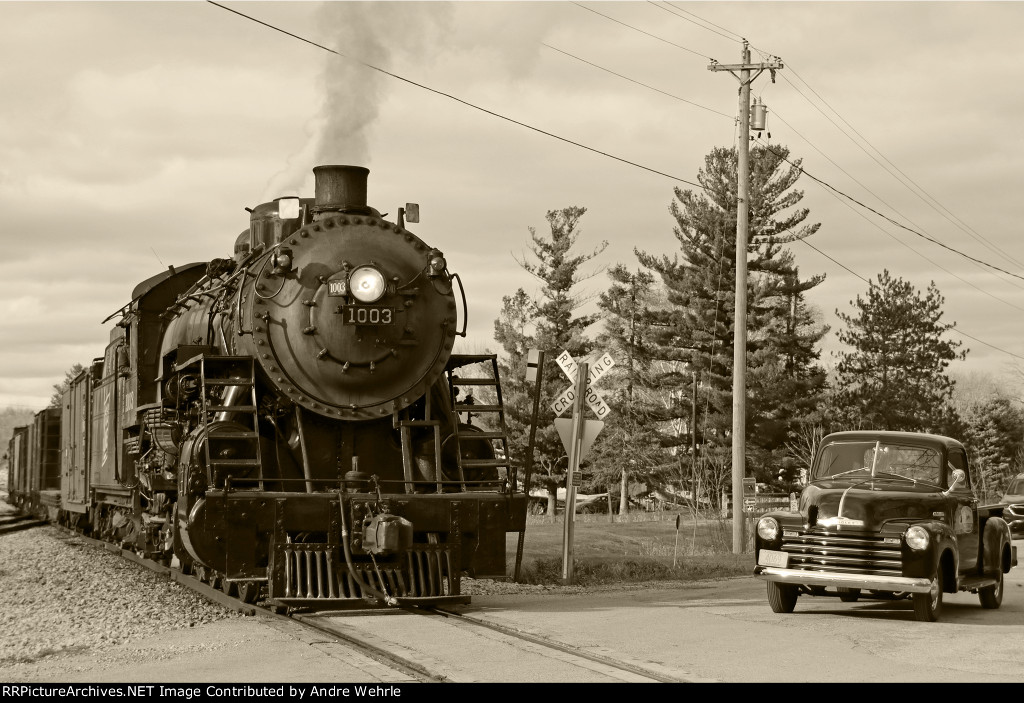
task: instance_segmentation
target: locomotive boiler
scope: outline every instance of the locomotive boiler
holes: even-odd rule
[[[460,589],[461,577],[505,578],[505,532],[523,530],[527,502],[510,462],[496,357],[452,354],[456,337],[465,335],[466,300],[459,277],[450,271],[445,255],[405,228],[419,219],[416,205],[399,209],[395,223],[367,204],[367,169],[354,166],[318,166],[313,198],[280,198],[251,209],[249,227],[236,238],[233,257],[171,268],[139,284],[117,316],[105,354],[71,382],[62,407],[62,520],[185,570],[250,602],[264,593],[275,606],[304,607],[468,601]]]

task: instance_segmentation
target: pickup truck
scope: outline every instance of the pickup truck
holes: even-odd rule
[[[759,517],[755,537],[756,576],[767,581],[767,602],[775,613],[792,613],[800,596],[837,596],[846,603],[863,598],[912,599],[916,620],[931,622],[940,618],[943,594],[968,591],[978,594],[982,608],[999,608],[1004,595],[1004,576],[1018,561],[1001,505],[980,506],[973,490],[975,480],[963,445],[954,439],[932,434],[880,431],[836,432],[823,438],[816,453],[796,511],[774,511]]]

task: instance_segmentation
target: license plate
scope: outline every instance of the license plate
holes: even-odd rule
[[[394,323],[394,309],[389,307],[385,307],[362,305],[342,305],[341,310],[342,320],[343,324],[366,325],[390,325]]]
[[[758,566],[780,567],[784,567],[788,566],[788,553],[780,551],[766,550],[759,550],[758,561]]]

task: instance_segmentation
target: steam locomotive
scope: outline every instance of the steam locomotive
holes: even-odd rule
[[[183,571],[252,603],[264,595],[272,605],[289,608],[331,608],[469,602],[460,587],[462,576],[504,579],[506,533],[524,529],[527,500],[510,463],[498,367],[494,355],[453,355],[455,336],[465,336],[466,299],[458,274],[450,273],[444,255],[404,227],[419,220],[416,204],[400,208],[394,224],[366,203],[368,169],[355,166],[317,166],[314,198],[279,198],[251,209],[249,226],[235,240],[233,257],[170,268],[136,285],[130,301],[103,322],[117,318],[104,354],[71,381],[59,412],[48,409],[10,439],[10,499],[14,503]]]

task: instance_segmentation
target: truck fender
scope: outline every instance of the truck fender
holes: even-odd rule
[[[1009,527],[1001,517],[990,517],[983,524],[983,540],[981,554],[982,559],[981,572],[986,575],[996,576],[997,570],[1008,572],[1012,565],[1012,559],[1003,560],[1003,555],[1011,541]]]
[[[951,559],[945,563],[943,575],[947,591],[951,592],[950,587],[955,588],[959,566],[959,553],[958,544],[951,527],[943,522],[930,520],[913,523],[927,530],[931,538],[931,543],[925,552],[916,554],[911,558],[914,563],[910,566],[909,575],[930,578],[942,561],[942,555],[949,551]],[[905,552],[904,558],[909,554]]]

